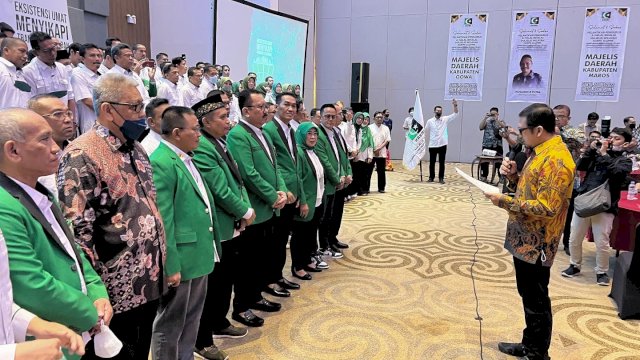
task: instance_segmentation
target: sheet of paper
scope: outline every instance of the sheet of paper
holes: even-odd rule
[[[464,179],[481,190],[482,191],[486,193],[497,193],[497,194],[501,193],[501,192],[498,187],[488,184],[472,177],[456,167],[455,169],[458,174]]]

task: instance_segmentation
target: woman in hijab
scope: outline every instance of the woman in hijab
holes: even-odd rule
[[[275,94],[274,97],[283,92],[282,85],[279,83],[278,82],[275,86],[274,91]]]
[[[228,77],[221,77],[218,81],[217,85],[219,89],[225,92],[230,96],[232,93],[232,87],[233,81]]]
[[[291,84],[285,83],[286,84],[282,84],[282,92],[293,92],[293,88]]]
[[[242,81],[242,85],[243,89],[247,90],[251,90],[256,89],[256,80],[255,78],[251,76],[246,76]]]
[[[323,268],[329,268],[319,255],[317,255],[318,247],[316,240],[319,222],[323,212],[324,176],[324,169],[314,150],[318,137],[318,127],[311,122],[305,122],[300,124],[295,134],[295,138],[297,145],[297,165],[302,185],[299,198],[300,203],[299,212],[294,218],[290,247],[292,263],[292,276],[302,280],[311,280],[312,276],[306,271],[319,272]],[[318,265],[323,262],[323,266]]]
[[[358,165],[362,167],[360,181],[361,186],[358,195],[368,195],[369,193],[371,179],[374,167],[373,158],[374,141],[369,126],[370,115],[366,112],[363,113],[362,132],[361,134],[362,138],[360,152],[358,156],[358,161],[363,161],[364,165]]]
[[[301,86],[298,84],[296,84],[292,86],[294,94],[296,95],[297,99],[302,99]]]
[[[259,84],[256,88],[256,90],[263,94],[265,97],[265,102],[272,104],[275,104],[275,98],[271,90],[271,86],[266,82],[264,82]]]
[[[367,154],[360,151],[362,144],[362,129],[364,118],[364,113],[358,111],[353,117],[351,126],[344,126],[344,130],[343,130],[345,141],[349,150],[349,155],[353,173],[353,180],[347,189],[347,195],[354,197],[357,196],[360,191],[363,175],[363,171]]]

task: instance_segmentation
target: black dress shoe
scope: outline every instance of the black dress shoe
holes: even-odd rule
[[[278,285],[279,285],[285,289],[292,290],[296,290],[300,289],[300,285],[296,283],[290,281],[283,277],[283,278],[278,281]]]
[[[277,284],[273,287],[267,286],[264,290],[264,292],[266,292],[274,296],[281,297],[290,297],[291,293],[288,290]]]
[[[310,272],[322,272],[322,269],[314,268],[307,266],[305,266],[304,269],[305,271]]]
[[[445,184],[445,183],[444,179],[440,179],[439,182],[441,184]]]
[[[378,190],[379,193],[385,193],[385,190]]]
[[[341,249],[345,249],[349,248],[349,245],[345,243],[341,242],[338,240],[336,240],[336,242],[332,244],[335,247]]]
[[[258,310],[266,312],[276,312],[280,310],[281,308],[281,304],[279,303],[272,302],[268,300],[263,298],[263,299],[254,304],[250,306],[252,308],[250,309]]]
[[[519,357],[523,357],[527,355],[527,350],[525,346],[521,343],[513,343],[499,342],[498,344],[498,348],[500,352],[513,356]]]
[[[303,274],[302,276],[297,274],[295,270],[292,270],[292,276],[301,280],[312,280],[312,276],[306,272],[304,276]]]
[[[431,183],[435,181],[434,180],[433,178],[429,178],[428,181],[429,182]]]
[[[264,323],[264,319],[261,318],[255,315],[250,309],[242,313],[232,313],[232,319],[247,326],[252,327],[261,327]]]

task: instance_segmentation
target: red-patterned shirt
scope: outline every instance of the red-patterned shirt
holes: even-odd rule
[[[499,202],[499,206],[507,210],[509,214],[505,243],[505,247],[515,258],[534,264],[542,257],[542,264],[547,267],[552,265],[564,227],[566,217],[573,186],[575,170],[575,164],[569,151],[560,136],[555,136],[549,140],[535,147],[531,156],[527,161],[518,182],[517,190],[514,197],[502,195]]]
[[[92,129],[75,140],[65,150],[58,169],[59,199],[66,217],[73,227],[76,241],[86,254],[105,284],[115,313],[125,312],[153,300],[159,299],[164,289],[163,266],[166,254],[165,234],[162,222],[156,203],[156,195],[151,168],[147,155],[138,142],[124,144],[101,124],[96,124]]]

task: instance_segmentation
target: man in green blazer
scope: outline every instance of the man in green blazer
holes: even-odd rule
[[[222,252],[221,261],[215,267],[213,273],[209,275],[207,293],[195,347],[197,353],[206,359],[226,359],[226,354],[215,346],[212,337],[239,338],[243,337],[248,333],[247,329],[233,326],[227,318],[233,291],[237,300],[247,296],[247,281],[242,270],[247,264],[240,256],[242,245],[238,238],[244,228],[255,221],[255,212],[252,208],[238,168],[232,156],[228,151],[225,138],[231,127],[228,110],[219,90],[213,90],[210,96],[192,106],[201,127],[201,135],[199,145],[194,151],[194,162],[202,175],[204,181],[212,191],[218,223],[218,232],[221,238]],[[257,326],[261,321],[256,316],[253,320]]]
[[[299,285],[284,278],[282,272],[286,262],[287,251],[286,247],[292,227],[294,215],[298,212],[301,189],[301,180],[297,170],[297,149],[294,132],[290,124],[296,114],[296,94],[284,92],[276,97],[277,111],[274,119],[264,125],[263,131],[270,136],[276,149],[277,160],[283,179],[288,190],[287,194],[288,202],[274,221],[274,240],[269,248],[269,253],[265,255],[272,259],[267,270],[267,292],[275,296],[290,296],[289,290],[300,289]]]
[[[221,248],[214,209],[214,201],[207,185],[194,165],[190,154],[199,145],[200,129],[196,116],[190,108],[173,106],[168,108],[163,114],[161,124],[163,140],[150,157],[157,194],[158,207],[164,223],[166,233],[167,253],[164,271],[169,285],[173,290],[161,300],[157,315],[153,325],[152,348],[154,360],[192,358],[197,334],[197,327],[193,325],[199,322],[207,291],[207,277],[212,271],[221,254]]]
[[[38,177],[52,174],[56,171],[58,163],[57,155],[60,149],[53,139],[51,127],[41,116],[29,110],[17,109],[0,110],[0,209],[0,226],[4,234],[10,262],[10,274],[13,287],[13,297],[16,304],[46,320],[60,323],[78,332],[87,332],[99,325],[102,319],[108,325],[113,313],[105,286],[84,255],[76,247],[73,235],[52,195],[37,181]],[[80,356],[66,354],[68,359],[76,359]]]
[[[345,249],[349,247],[348,245],[338,240],[337,236],[339,232],[342,220],[344,209],[344,200],[347,196],[347,187],[351,184],[353,177],[352,168],[349,159],[347,145],[339,127],[342,121],[343,114],[338,112],[333,129],[337,144],[338,151],[340,156],[340,161],[342,174],[345,176],[345,186],[340,190],[336,191],[334,206],[332,213],[332,219],[330,229],[330,233],[329,242],[332,248]]]
[[[287,189],[282,178],[274,146],[271,137],[261,130],[267,119],[267,105],[262,94],[254,90],[245,90],[237,96],[243,119],[229,133],[227,138],[228,150],[236,161],[243,181],[247,189],[250,201],[256,212],[255,222],[244,230],[239,239],[243,244],[241,256],[245,259],[243,269],[251,283],[250,294],[242,302],[234,301],[234,311],[231,318],[252,327],[254,314],[248,310],[253,309],[272,312],[280,310],[280,304],[271,302],[263,298],[261,292],[267,284],[264,270],[272,259],[265,256],[269,247],[273,245],[273,219],[287,203]]]
[[[321,124],[319,128],[318,140],[314,150],[325,170],[325,191],[324,212],[319,224],[319,241],[320,249],[325,254],[335,258],[342,258],[343,256],[340,250],[332,244],[332,228],[334,201],[339,201],[336,197],[336,191],[344,188],[346,177],[339,150],[340,146],[333,130],[334,125],[337,119],[337,112],[334,104],[326,104],[321,107]]]

